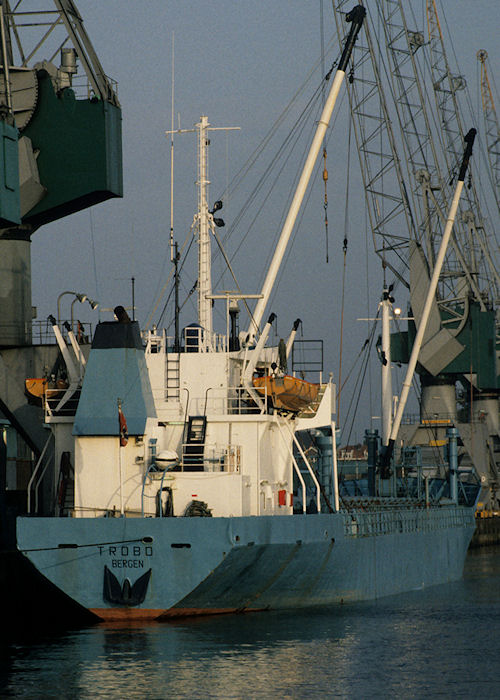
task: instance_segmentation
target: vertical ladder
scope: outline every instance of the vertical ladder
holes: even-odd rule
[[[70,517],[71,512],[74,508],[74,490],[75,486],[73,477],[65,484],[64,491],[62,501],[59,506],[59,515],[63,517]]]
[[[180,357],[179,353],[169,353],[165,353],[166,361],[166,393],[166,399],[179,401],[180,395]]]
[[[70,457],[70,453],[66,451],[61,454],[60,470],[57,488],[57,496],[56,509],[58,517],[68,517],[74,507],[74,495],[75,491],[74,474],[74,469]]]

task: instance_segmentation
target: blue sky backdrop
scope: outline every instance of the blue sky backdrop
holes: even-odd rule
[[[58,294],[67,289],[86,293],[105,307],[131,304],[131,277],[135,278],[136,316],[143,326],[170,271],[169,234],[170,210],[170,143],[163,132],[171,127],[171,63],[173,35],[175,39],[175,124],[190,129],[204,113],[213,126],[240,126],[240,131],[214,133],[211,138],[210,157],[211,199],[218,198],[264,137],[320,57],[320,1],[279,0],[248,2],[185,0],[105,0],[99,3],[80,0],[78,6],[88,33],[107,74],[117,81],[123,117],[124,199],[113,200],[40,229],[34,234],[32,247],[33,299],[40,321],[55,311]],[[381,266],[371,250],[357,155],[352,153],[350,181],[347,186],[348,109],[344,90],[328,142],[329,262],[325,261],[325,238],[321,171],[309,197],[270,311],[278,313],[277,337],[286,336],[295,318],[302,317],[304,337],[325,339],[325,372],[338,377],[344,236],[348,237],[345,296],[343,373],[345,377],[367,334],[367,324],[355,319],[376,313],[382,285]],[[253,199],[247,219],[246,228],[232,228],[247,194],[261,175],[251,172],[248,182],[230,194],[220,215],[227,221],[221,236],[232,230],[227,246],[241,288],[250,294],[259,292],[273,240],[278,232],[295,174],[293,157],[287,165],[283,184],[276,185],[269,200],[264,190]],[[483,130],[482,121],[472,125],[479,109],[479,64],[476,58],[477,49],[487,49],[493,73],[500,74],[500,51],[498,39],[500,8],[498,0],[442,0],[437,4],[445,36],[451,35],[448,58],[467,79],[475,116],[466,115],[465,124]],[[180,246],[187,238],[196,208],[196,142],[193,133],[175,137],[174,232]],[[377,359],[372,365],[372,386],[361,401],[354,436],[360,439],[372,416],[379,415]],[[331,4],[324,0],[324,29],[328,67],[339,51]],[[196,274],[194,247],[183,271],[181,299],[191,290]],[[219,260],[214,263],[214,291],[235,288]],[[108,312],[91,312],[89,305],[78,305],[77,314],[84,321],[110,320]],[[182,325],[196,320],[196,293],[183,308]],[[309,146],[315,114],[310,125],[300,136],[299,155]],[[302,105],[321,82],[319,68],[305,90]],[[215,324],[221,332],[226,328],[222,304],[215,312]],[[63,299],[62,317],[69,317],[71,297]],[[278,133],[278,140],[284,140],[291,124],[289,120]],[[424,2],[410,3],[418,16]],[[171,322],[173,309],[170,304],[164,319]],[[242,315],[242,330],[249,321]],[[403,292],[397,302],[406,303]],[[347,387],[345,401],[351,400]]]

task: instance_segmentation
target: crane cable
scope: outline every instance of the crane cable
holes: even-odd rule
[[[326,144],[323,149],[323,163],[324,165],[323,170],[324,192],[324,212],[325,234],[326,256],[326,262],[328,265],[329,259],[328,234],[328,200],[327,193],[328,171],[326,166],[327,150],[326,151]]]
[[[337,423],[340,423],[340,402],[342,391],[342,363],[343,341],[344,308],[345,290],[345,284],[346,266],[348,243],[348,231],[349,221],[348,217],[349,207],[349,190],[350,168],[351,146],[352,120],[349,120],[348,146],[347,163],[346,195],[345,200],[344,230],[343,249],[343,261],[342,284],[341,307],[340,339],[339,360],[339,389],[337,397]]]
[[[341,432],[342,439],[345,444],[349,444],[354,427],[355,420],[358,413],[359,403],[361,399],[362,389],[365,383],[367,371],[369,373],[369,362],[374,342],[378,317],[379,319],[379,310],[373,323],[368,337],[363,346],[362,350],[365,354],[352,391],[351,392],[351,397],[348,408],[346,412],[346,418],[343,426]],[[350,419],[350,425],[348,431],[347,439],[344,438],[345,432]]]
[[[328,225],[328,203],[327,192],[328,172],[326,164],[327,155],[326,142],[326,132],[323,142],[323,170],[324,192],[324,204],[325,242],[325,248],[326,262],[328,265],[329,259]],[[321,75],[325,76],[325,57],[324,34],[324,23],[323,0],[320,0],[320,33],[321,55]],[[325,83],[323,79],[322,84],[322,103],[324,108],[326,96]]]

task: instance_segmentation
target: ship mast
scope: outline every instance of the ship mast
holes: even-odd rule
[[[211,255],[209,214],[207,198],[209,182],[208,177],[208,142],[207,133],[209,125],[207,116],[201,116],[200,121],[196,126],[198,133],[198,177],[197,181],[198,195],[198,211],[197,216],[198,238],[198,323],[206,332],[207,337],[211,338],[212,328],[212,301],[210,297],[212,292],[211,277]]]
[[[223,225],[222,221],[213,217],[213,213],[222,207],[222,202],[217,202],[211,212],[208,207],[208,192],[210,182],[208,178],[208,147],[210,143],[208,136],[208,131],[233,130],[239,130],[240,127],[213,127],[209,124],[207,116],[201,116],[199,122],[195,124],[194,129],[181,129],[165,131],[166,135],[197,132],[197,173],[198,209],[194,218],[193,227],[197,232],[198,242],[198,276],[197,280],[198,296],[198,322],[204,332],[204,344],[207,348],[211,347],[212,329],[212,309],[211,250],[210,233],[216,225]],[[171,223],[171,231],[174,224]]]

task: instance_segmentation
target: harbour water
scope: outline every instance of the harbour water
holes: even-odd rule
[[[67,631],[17,629],[2,636],[0,687],[0,698],[128,698],[351,698],[500,697],[500,546],[472,550],[468,555],[464,576],[461,581],[372,602],[312,611],[246,614],[134,626],[102,625]]]

